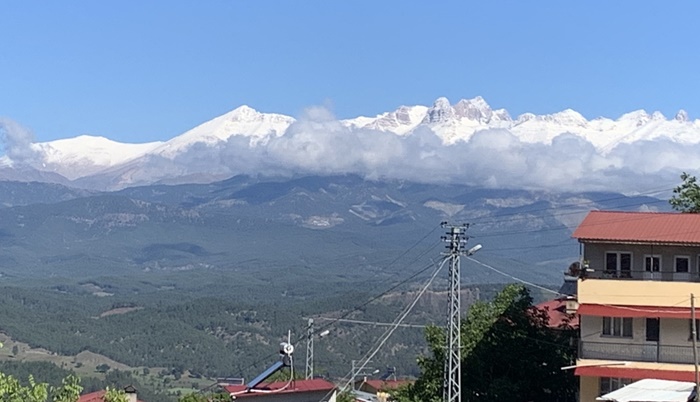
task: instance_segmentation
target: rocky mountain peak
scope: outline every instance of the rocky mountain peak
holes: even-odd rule
[[[444,97],[439,97],[434,103],[432,107],[428,109],[427,113],[422,123],[424,124],[441,123],[446,122],[455,118],[455,111],[450,104],[449,100]]]
[[[465,118],[486,123],[490,121],[493,115],[493,111],[486,101],[482,97],[478,96],[469,100],[461,99],[454,107],[455,115],[460,118]]]
[[[681,122],[685,122],[689,121],[689,117],[687,112],[684,110],[682,109],[678,111],[674,118],[677,121]]]

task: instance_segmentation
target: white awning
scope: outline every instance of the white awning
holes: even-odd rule
[[[632,383],[622,388],[597,398],[596,401],[625,402],[688,402],[691,397],[694,393],[695,384],[691,382],[686,382],[652,379],[644,379],[639,381]]]

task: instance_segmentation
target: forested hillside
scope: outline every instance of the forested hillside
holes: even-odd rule
[[[182,373],[186,371],[196,376],[253,376],[276,359],[277,345],[290,330],[302,354],[307,317],[340,317],[368,321],[391,322],[416,294],[409,289],[396,293],[390,293],[369,304],[363,303],[372,296],[362,292],[348,292],[322,300],[278,302],[267,304],[252,304],[229,297],[205,297],[181,300],[177,294],[165,291],[135,294],[126,301],[118,296],[94,296],[96,284],[87,284],[49,288],[5,287],[0,289],[0,330],[16,340],[62,355],[75,355],[86,350],[101,354],[131,367],[159,367]],[[317,319],[318,328],[329,328],[332,334],[317,343],[317,371],[334,376],[346,374],[351,360],[360,358],[383,331],[383,327]],[[415,357],[425,347],[423,331],[419,328],[403,328],[398,330],[387,347],[377,358],[378,366],[397,366],[402,375],[416,375]],[[408,321],[419,324],[443,324],[444,292],[431,292],[425,295]],[[478,299],[488,298],[501,285],[465,289],[463,298],[465,306]],[[105,288],[101,292],[119,292],[118,288]],[[352,313],[353,306],[362,306]]]

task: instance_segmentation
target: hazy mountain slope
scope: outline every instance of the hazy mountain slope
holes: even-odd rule
[[[34,204],[38,203],[49,204],[87,196],[93,194],[84,190],[68,187],[58,184],[35,182],[7,181],[0,181],[0,207],[7,207]]]
[[[350,280],[368,275],[389,278],[400,277],[405,263],[416,255],[415,265],[430,264],[441,252],[439,222],[446,219],[456,223],[470,223],[471,242],[484,244],[479,259],[530,281],[556,283],[560,280],[560,273],[578,254],[577,243],[570,238],[571,230],[588,210],[598,207],[632,209],[665,207],[665,203],[649,197],[630,198],[618,195],[580,194],[552,194],[519,190],[482,189],[456,185],[444,186],[393,181],[368,181],[351,176],[309,176],[289,180],[261,181],[243,176],[212,184],[169,186],[150,186],[127,189],[119,193],[85,197],[48,205],[37,204],[0,210],[0,231],[4,247],[0,247],[0,272],[23,276],[45,275],[88,276],[135,272],[172,272],[191,270],[256,272],[268,274],[290,272],[290,281],[297,283],[310,274],[316,280]],[[465,279],[471,283],[495,282],[500,275],[474,264]],[[402,263],[384,267],[389,261],[417,243]]]

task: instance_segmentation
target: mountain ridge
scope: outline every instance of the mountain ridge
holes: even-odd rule
[[[302,168],[312,162],[313,170],[307,173],[323,172],[323,146],[334,146],[332,140],[324,137],[335,136],[337,147],[347,148],[346,155],[358,161],[331,173],[357,173],[351,169],[385,169],[392,166],[391,157],[375,147],[394,141],[391,137],[404,138],[410,146],[420,151],[418,160],[425,160],[436,153],[449,152],[452,146],[467,144],[481,132],[507,133],[524,148],[530,144],[552,146],[556,137],[568,135],[590,144],[599,157],[605,158],[619,146],[664,140],[679,145],[700,145],[700,120],[691,120],[683,109],[669,120],[659,112],[649,113],[643,110],[626,113],[615,120],[603,117],[589,120],[573,109],[542,115],[524,113],[514,118],[504,109],[493,109],[481,96],[470,99],[463,99],[453,104],[445,97],[440,97],[430,106],[401,106],[394,110],[371,117],[361,116],[353,119],[337,120],[327,111],[313,110],[298,119],[280,114],[260,112],[244,105],[199,125],[167,141],[138,144],[125,144],[102,137],[86,135],[42,143],[31,143],[28,152],[15,153],[23,156],[22,160],[13,160],[7,155],[0,158],[0,167],[10,179],[21,180],[22,175],[9,171],[22,169],[26,172],[34,171],[27,180],[67,183],[78,187],[101,190],[158,183],[210,182],[243,173],[248,174],[258,165],[274,171],[293,165],[284,160],[291,157]],[[386,173],[379,170],[367,173],[371,177],[380,177]],[[493,140],[497,147],[504,134],[498,134]],[[406,158],[397,145],[397,158]],[[363,168],[351,167],[358,165],[371,165]],[[378,133],[390,134],[382,137]]]

